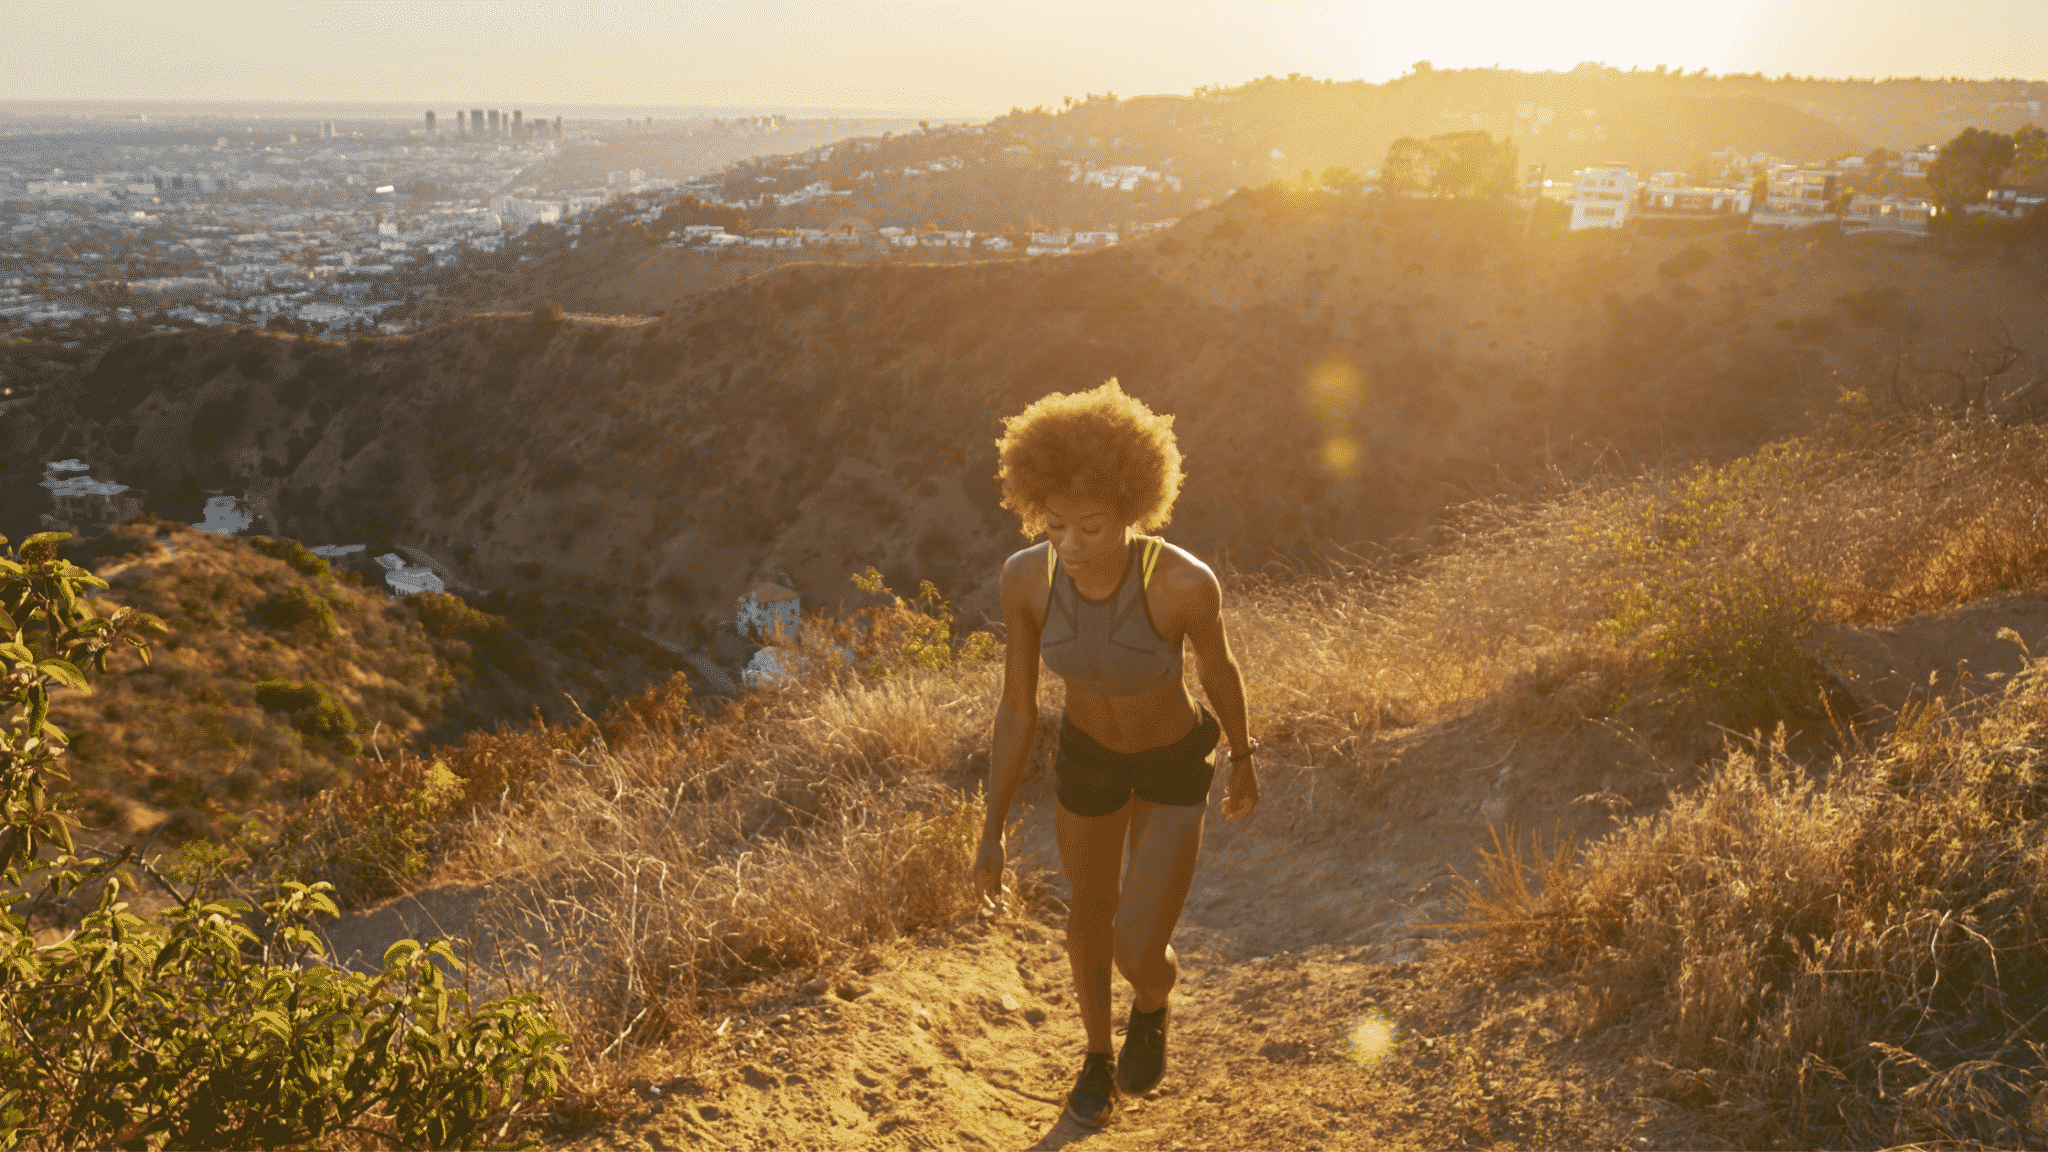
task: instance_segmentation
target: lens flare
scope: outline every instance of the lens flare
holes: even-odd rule
[[[1343,361],[1327,360],[1316,365],[1310,372],[1304,384],[1304,405],[1315,418],[1334,431],[1346,427],[1361,406],[1366,393],[1366,382],[1357,368]]]
[[[1374,1065],[1393,1052],[1399,1041],[1399,1025],[1388,1015],[1379,1008],[1368,1008],[1360,1013],[1346,1034],[1344,1048],[1349,1059],[1360,1065]]]
[[[1358,450],[1353,441],[1344,437],[1331,437],[1325,441],[1322,450],[1323,465],[1326,471],[1334,475],[1346,475],[1355,470],[1358,462]]]

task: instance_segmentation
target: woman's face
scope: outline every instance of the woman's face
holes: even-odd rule
[[[1046,500],[1044,505],[1048,515],[1048,536],[1061,561],[1071,568],[1094,568],[1114,557],[1120,561],[1128,544],[1128,526],[1118,518],[1114,505],[1106,500],[1072,493]]]

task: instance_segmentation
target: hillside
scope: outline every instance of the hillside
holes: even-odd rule
[[[527,630],[443,596],[397,602],[353,573],[338,575],[291,543],[218,536],[147,518],[116,529],[80,552],[111,585],[104,599],[157,615],[171,628],[150,668],[105,682],[93,695],[61,697],[52,707],[57,723],[74,733],[70,754],[73,802],[93,836],[124,838],[156,833],[162,846],[232,837],[248,817],[273,830],[317,792],[355,776],[359,759],[459,740],[465,730],[525,725],[538,711],[559,721],[573,716],[569,696],[594,712],[669,677],[673,661],[638,639],[524,620]]]
[[[786,265],[818,261],[818,250],[743,248],[719,251],[664,247],[652,242],[645,228],[629,228],[616,235],[524,265],[467,275],[417,302],[413,317],[422,326],[462,319],[482,311],[530,311],[550,299],[571,312],[642,315],[679,306],[685,298]],[[866,247],[834,251],[834,262],[860,264],[903,262],[901,254],[884,255]],[[919,262],[969,262],[986,257],[971,250],[933,249],[919,253]]]
[[[1593,486],[1528,506],[1467,509],[1468,532],[1418,563],[1314,577],[1233,579],[1224,611],[1263,741],[1260,809],[1246,822],[1211,821],[1176,943],[1182,957],[1169,1081],[1097,1136],[1058,1115],[1081,1045],[1060,938],[1065,889],[1053,874],[1050,761],[1060,688],[1049,682],[1011,846],[1013,906],[993,918],[968,908],[964,885],[1000,664],[965,656],[878,675],[826,670],[696,728],[582,741],[532,777],[518,801],[482,806],[446,829],[429,886],[333,926],[339,957],[363,964],[406,933],[449,932],[498,957],[501,977],[548,994],[574,1038],[578,1091],[552,1111],[552,1139],[569,1147],[1013,1147],[1086,1141],[1104,1147],[1869,1147],[1939,1139],[2010,1148],[2037,1144],[2030,1094],[2048,1075],[2041,1053],[2014,1043],[2039,1010],[2041,750],[2048,530],[2028,514],[2048,491],[2042,427],[1920,420],[1850,423],[1716,466]]]
[[[522,314],[476,316],[406,337],[337,344],[250,332],[162,333],[126,344],[42,392],[7,425],[9,459],[79,457],[158,498],[240,485],[274,495],[281,533],[315,543],[402,544],[425,549],[480,586],[579,602],[680,643],[696,642],[749,582],[786,570],[813,606],[836,603],[849,573],[873,563],[900,589],[930,577],[973,618],[993,611],[996,563],[1022,541],[997,505],[992,444],[1002,417],[1049,390],[1090,386],[1109,376],[1177,421],[1190,475],[1171,538],[1247,570],[1426,534],[1448,502],[1574,477],[1593,465],[1742,451],[1838,407],[1950,399],[2007,334],[2037,364],[2048,327],[2023,249],[1978,249],[1860,237],[1526,237],[1512,212],[1484,206],[1245,195],[1152,238],[1085,255],[954,266],[795,264],[685,299],[659,317],[572,316],[555,326]]]
[[[1016,109],[979,127],[932,126],[920,131],[860,136],[814,152],[787,151],[734,163],[721,172],[720,199],[746,203],[754,224],[825,227],[850,217],[886,224],[991,230],[1032,226],[1098,228],[1182,216],[1239,188],[1337,165],[1362,175],[1377,172],[1395,139],[1474,129],[1512,140],[1524,165],[1541,164],[1554,181],[1578,169],[1620,160],[1639,172],[1701,171],[1709,154],[1727,148],[1804,163],[1940,143],[1970,125],[2004,132],[2040,118],[2038,106],[2048,87],[2023,81],[1829,80],[1627,72],[1588,63],[1566,72],[1529,73],[1497,69],[1424,70],[1381,84],[1270,77],[1229,88],[1207,88],[1190,95],[1090,96],[1059,109]],[[1117,166],[1151,171],[1128,191],[1078,181],[1079,169]],[[822,181],[842,195],[779,206],[765,194],[788,194]]]

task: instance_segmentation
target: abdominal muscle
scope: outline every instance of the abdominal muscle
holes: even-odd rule
[[[1136,696],[1112,697],[1085,692],[1067,682],[1066,716],[1075,726],[1109,750],[1120,753],[1133,753],[1173,744],[1194,728],[1199,717],[1183,680],[1177,677],[1172,682]]]

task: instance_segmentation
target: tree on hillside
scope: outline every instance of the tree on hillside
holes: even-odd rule
[[[1965,129],[1943,147],[1928,171],[1927,182],[1937,201],[1945,208],[1956,210],[1967,204],[1982,201],[1986,193],[2014,163],[2014,137],[1973,127]]]
[[[2033,184],[2048,182],[2048,132],[2038,126],[2030,124],[2021,127],[2013,134],[2014,152],[2011,177],[2018,183]]]
[[[1474,130],[1433,136],[1424,141],[1405,136],[1391,144],[1382,167],[1382,188],[1391,192],[1426,192],[1436,197],[1500,199],[1514,192],[1518,151],[1507,137],[1496,143],[1488,133]]]
[[[1388,193],[1412,194],[1427,192],[1433,175],[1429,162],[1429,152],[1425,142],[1412,137],[1401,137],[1391,144],[1382,165],[1381,187]]]
[[[1341,195],[1356,192],[1364,183],[1364,179],[1346,167],[1340,166],[1332,166],[1324,169],[1319,178],[1320,184],[1324,189]]]

